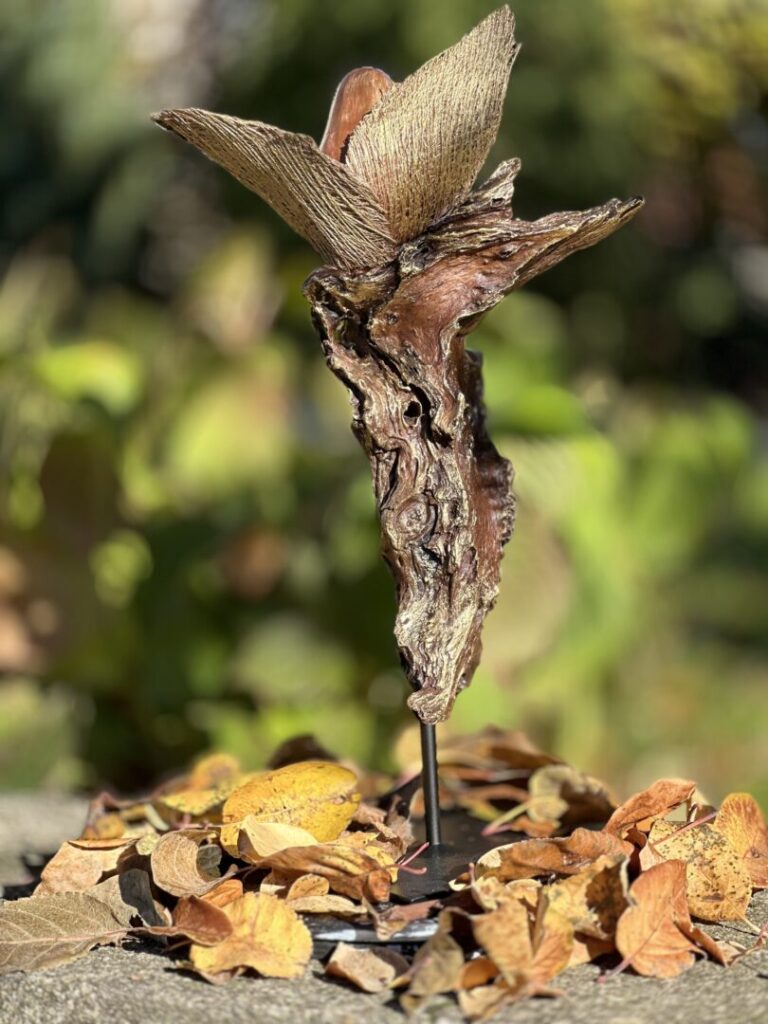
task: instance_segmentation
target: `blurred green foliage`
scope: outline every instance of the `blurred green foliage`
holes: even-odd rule
[[[404,688],[391,635],[394,601],[382,563],[366,463],[348,430],[348,399],[323,365],[299,287],[314,258],[256,198],[147,122],[152,108],[198,104],[320,135],[336,80],[352,66],[374,62],[400,77],[463,33],[494,6],[484,0],[281,0],[42,0],[34,5],[8,0],[0,5],[1,238],[0,357],[0,785],[115,785],[134,789],[204,748],[225,748],[258,766],[278,740],[308,730],[339,753],[384,766],[404,721]],[[768,5],[760,0],[517,0],[518,35],[522,42],[493,159],[521,155],[518,214],[528,217],[642,192],[648,207],[630,229],[563,265],[496,309],[472,337],[484,353],[492,432],[516,467],[519,517],[477,680],[457,703],[453,725],[516,724],[581,766],[632,789],[666,772],[697,777],[713,799],[735,786],[768,798],[768,415],[766,327],[768,316]]]

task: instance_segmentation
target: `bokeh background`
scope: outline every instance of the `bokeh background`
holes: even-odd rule
[[[266,206],[193,151],[148,123],[152,109],[201,105],[320,136],[336,82],[349,68],[372,62],[399,78],[457,38],[495,5],[475,0],[0,0],[0,422],[0,786],[139,788],[207,748],[227,749],[258,767],[281,738],[310,730],[331,749],[371,766],[391,767],[394,738],[408,720],[392,632],[392,584],[381,561],[367,465],[349,430],[347,396],[323,364],[299,286],[317,261]],[[633,225],[591,251],[576,255],[494,310],[472,337],[485,354],[492,433],[517,468],[518,529],[506,556],[500,601],[487,623],[483,667],[456,707],[452,727],[522,726],[543,745],[626,790],[669,772],[696,777],[713,800],[734,787],[768,797],[768,3],[758,0],[516,0],[521,54],[512,75],[501,136],[489,162],[522,156],[516,212],[526,218],[640,193],[648,205]]]

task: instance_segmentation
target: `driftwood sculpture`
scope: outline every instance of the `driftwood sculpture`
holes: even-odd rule
[[[470,33],[399,84],[372,67],[351,71],[338,88],[323,143],[267,125],[194,109],[163,111],[154,119],[201,150],[265,200],[315,248],[328,265],[312,274],[304,286],[329,366],[348,388],[353,406],[353,429],[370,461],[386,559],[396,582],[398,605],[395,633],[403,665],[414,691],[407,702],[425,724],[447,718],[458,693],[469,684],[480,657],[482,624],[498,593],[502,551],[511,534],[514,517],[510,465],[494,448],[486,430],[480,355],[465,349],[464,338],[499,299],[572,253],[600,241],[630,219],[643,202],[613,200],[587,211],[554,214],[530,223],[513,217],[511,202],[519,160],[505,160],[482,186],[470,190],[497,134],[509,72],[516,53],[513,15],[505,6],[489,16]]]

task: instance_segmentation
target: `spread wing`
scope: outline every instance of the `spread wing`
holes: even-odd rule
[[[247,121],[194,108],[163,111],[153,116],[156,122],[192,144],[266,201],[295,231],[309,242],[328,264],[351,269],[380,265],[392,259],[396,249],[383,210],[366,184],[357,179],[340,163],[321,152],[310,137],[285,131],[260,122]]]
[[[402,82],[393,85],[362,120],[349,139],[345,164],[356,177],[367,184],[387,215],[392,234],[399,242],[416,236],[466,196],[497,135],[509,73],[518,48],[514,41],[514,17],[506,5],[493,13],[456,44],[435,57]]]

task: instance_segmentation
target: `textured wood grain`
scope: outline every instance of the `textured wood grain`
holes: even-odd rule
[[[378,265],[392,258],[395,248],[384,213],[366,185],[356,179],[338,162],[320,151],[309,136],[291,133],[269,125],[192,108],[163,111],[153,116],[156,122],[192,144],[262,198],[330,264],[341,267],[356,267]]]
[[[431,232],[402,247],[396,265],[354,275],[323,269],[312,275],[305,286],[329,367],[347,385],[353,401],[353,429],[369,458],[382,531],[383,553],[396,582],[398,605],[395,633],[404,669],[414,690],[407,703],[425,723],[447,718],[457,695],[469,682],[480,658],[482,625],[498,594],[502,549],[513,527],[514,503],[510,492],[511,466],[494,448],[486,429],[479,355],[465,349],[464,339],[478,320],[510,291],[577,250],[596,243],[634,216],[642,201],[613,201],[586,212],[558,214],[530,223],[513,218],[506,196],[516,167],[509,163],[472,197],[461,212]]]
[[[455,45],[436,56],[403,81],[388,90],[352,134],[347,147],[346,164],[355,176],[367,184],[386,212],[391,231],[398,242],[420,234],[467,195],[497,135],[510,68],[518,49],[514,41],[514,17],[506,6],[494,12]]]

